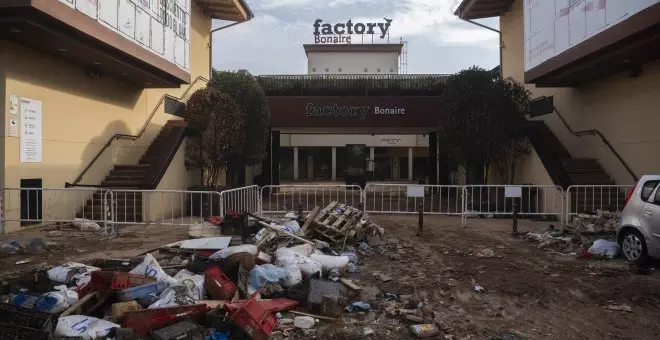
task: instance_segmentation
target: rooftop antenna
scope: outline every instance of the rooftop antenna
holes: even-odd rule
[[[403,46],[402,47],[402,51],[399,60],[399,73],[402,74],[407,74],[407,64],[408,66],[407,59],[407,41],[403,41],[402,37],[401,36],[400,41],[400,42]]]

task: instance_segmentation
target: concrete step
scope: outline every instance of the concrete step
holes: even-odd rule
[[[114,169],[117,170],[148,170],[149,166],[148,164],[137,164],[129,165],[125,164],[123,165],[115,165]]]

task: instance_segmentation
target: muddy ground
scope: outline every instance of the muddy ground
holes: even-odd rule
[[[554,253],[510,236],[510,221],[494,219],[471,219],[467,227],[460,227],[460,218],[426,216],[423,237],[416,237],[416,218],[409,216],[371,216],[386,231],[381,245],[373,247],[379,251],[364,258],[364,271],[350,276],[363,288],[362,298],[373,306],[373,312],[345,313],[342,322],[333,324],[323,322],[312,331],[305,334],[293,333],[290,338],[345,339],[414,339],[407,327],[413,323],[395,312],[400,309],[415,309],[422,306],[416,313],[423,319],[436,323],[442,332],[436,339],[660,339],[660,272],[652,271],[650,275],[634,275],[629,272],[627,264],[623,260],[606,261],[577,259],[573,256]],[[2,277],[12,276],[45,262],[55,264],[71,261],[83,262],[96,258],[122,258],[131,257],[162,245],[186,238],[188,228],[151,225],[123,228],[121,238],[108,239],[72,229],[55,227],[26,231],[3,236],[1,240],[14,239],[25,241],[34,237],[56,242],[57,246],[40,255],[23,255],[0,258]],[[379,296],[382,289],[404,295],[402,301],[388,301]],[[523,221],[520,230],[543,230],[547,225]],[[609,310],[612,305],[630,306],[631,312]],[[388,282],[382,282],[373,272],[380,272],[393,278]],[[31,263],[18,265],[14,262],[31,258]],[[475,285],[481,285],[485,291],[475,292]],[[489,254],[483,249],[490,249],[495,254]]]

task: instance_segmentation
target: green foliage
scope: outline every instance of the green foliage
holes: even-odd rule
[[[387,75],[357,75],[353,74],[335,75],[266,75],[257,77],[257,81],[267,94],[273,96],[309,96],[342,95],[353,96],[360,95],[381,96],[406,94],[412,96],[439,95],[448,76],[444,75],[407,74]]]
[[[511,80],[493,76],[492,72],[476,67],[472,67],[449,77],[444,90],[444,107],[439,121],[441,135],[449,153],[450,159],[456,166],[468,169],[479,169],[484,166],[486,170],[482,178],[475,178],[468,175],[473,181],[487,181],[489,165],[504,162],[516,162],[510,158],[512,154],[519,155],[522,151],[520,132],[530,108],[529,101],[530,94],[522,85]],[[517,153],[511,151],[512,144]]]
[[[188,168],[199,169],[202,176],[203,184],[207,187],[215,187],[219,174],[235,160],[240,157],[244,148],[246,115],[244,109],[229,95],[211,87],[197,90],[187,102],[186,111],[186,119],[188,123],[189,136],[186,151],[186,163]]]
[[[254,77],[245,71],[234,72],[218,71],[214,71],[209,86],[227,94],[231,96],[239,105],[245,109],[245,125],[246,129],[242,143],[243,149],[240,153],[240,163],[244,165],[252,165],[260,163],[266,156],[266,148],[269,136],[270,118],[266,96],[263,90]]]

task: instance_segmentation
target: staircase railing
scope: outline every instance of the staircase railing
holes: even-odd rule
[[[615,149],[609,141],[600,131],[596,129],[592,129],[579,131],[574,131],[563,116],[554,105],[554,103],[546,96],[542,96],[543,100],[545,100],[548,104],[552,106],[553,110],[557,115],[567,130],[572,134],[578,137],[586,135],[598,135],[602,141],[608,148],[617,159],[623,166],[631,176],[635,182],[638,181],[638,177],[627,163]]]
[[[165,93],[160,99],[151,112],[149,116],[141,128],[136,135],[120,134],[115,134],[109,139],[75,180],[71,183],[67,182],[65,184],[66,188],[78,186],[79,187],[96,187],[100,185],[89,185],[79,184],[85,175],[95,163],[112,144],[114,140],[125,139],[131,139],[134,141],[138,139],[143,135],[160,107],[162,106],[166,99],[169,99],[179,101],[183,100],[198,82],[203,82],[208,83],[209,80],[205,77],[199,76],[189,85],[180,97],[175,97]]]

